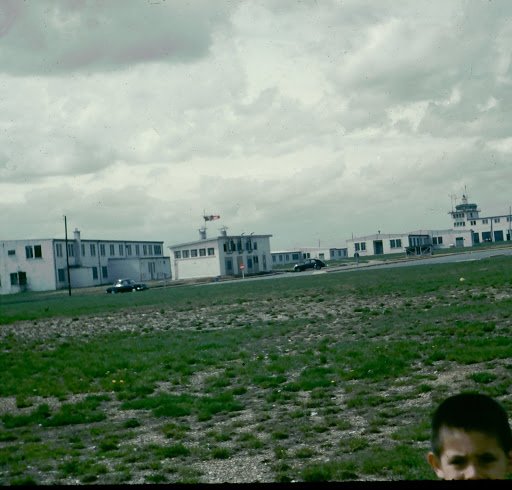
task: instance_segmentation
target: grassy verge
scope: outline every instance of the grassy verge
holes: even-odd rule
[[[512,260],[504,256],[476,262],[295,277],[248,282],[150,290],[140,294],[99,295],[30,294],[2,299],[0,335],[0,484],[145,483],[236,481],[314,481],[426,479],[434,478],[423,457],[428,448],[428,420],[434,405],[447,395],[461,390],[480,391],[496,397],[511,411],[510,376],[512,372]],[[232,467],[245,469],[230,474]]]

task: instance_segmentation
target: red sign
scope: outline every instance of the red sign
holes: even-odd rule
[[[246,269],[245,268],[244,264],[242,264],[239,266],[240,270]]]

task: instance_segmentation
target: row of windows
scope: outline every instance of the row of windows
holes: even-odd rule
[[[67,276],[65,268],[59,268],[57,272],[58,272],[58,281],[61,282],[66,282],[66,276]],[[107,280],[108,276],[108,269],[106,266],[102,266],[101,269],[102,278]],[[98,268],[96,267],[92,267],[92,271],[93,277],[94,280],[98,279]]]
[[[433,245],[439,245],[443,244],[443,237],[441,236],[434,236],[433,238],[432,236],[432,241]]]
[[[118,244],[117,250],[115,244],[109,244],[109,256],[116,256],[116,251],[118,256],[132,256],[134,251],[136,256],[141,256],[141,247],[139,244],[135,244],[132,248],[132,244]],[[142,255],[145,256],[162,255],[162,249],[161,245],[144,244],[142,247]],[[88,252],[91,257],[96,256],[97,252],[96,243],[91,243],[88,248],[83,242],[81,245],[81,256],[85,257]],[[63,257],[64,243],[55,243],[57,257]],[[68,257],[75,257],[75,243],[68,243]],[[99,254],[102,256],[106,256],[107,249],[106,244],[99,244]]]
[[[223,248],[224,252],[229,253],[237,251],[237,252],[242,253],[245,249],[247,252],[251,252],[258,249],[258,245],[256,241],[253,241],[249,238],[246,239],[244,244],[241,237],[236,240],[230,239],[223,244]]]
[[[465,222],[461,221],[459,221],[454,223],[454,226],[457,227],[466,226]],[[501,218],[499,217],[495,217],[497,218],[492,218],[493,223],[499,223],[501,222]],[[482,224],[489,224],[489,219],[487,218],[482,218],[481,221]],[[477,220],[471,220],[469,225],[476,226],[477,224]],[[510,222],[511,221],[511,217],[507,216],[505,221]]]
[[[402,240],[400,239],[391,239],[390,242],[390,248],[401,248],[402,246]]]
[[[358,242],[354,244],[355,246],[355,250],[358,251],[366,251],[366,243],[364,242]]]
[[[282,261],[289,262],[290,260],[290,254],[280,254],[278,255],[274,255],[273,254],[272,259],[274,263],[278,261],[279,259],[279,262],[284,262]],[[297,261],[301,258],[299,253],[292,253],[291,256],[291,260],[293,261]]]
[[[175,259],[200,257],[213,256],[215,255],[215,249],[213,247],[206,249],[207,248],[193,249],[187,249],[173,252]]]
[[[40,258],[42,258],[42,249],[41,245],[36,245],[32,246],[28,245],[29,246],[25,246],[25,254],[27,259]],[[8,256],[15,256],[17,251],[13,249],[9,249],[11,250],[8,250]]]

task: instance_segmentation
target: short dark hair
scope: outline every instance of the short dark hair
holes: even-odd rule
[[[440,432],[443,427],[462,429],[466,431],[478,431],[494,437],[507,455],[512,449],[512,432],[505,409],[496,401],[487,395],[471,393],[462,393],[445,399],[437,408],[432,417],[432,428],[431,442],[432,450],[436,456],[440,456],[442,452],[442,444]]]

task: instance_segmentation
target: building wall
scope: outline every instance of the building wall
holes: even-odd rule
[[[56,280],[53,255],[52,240],[21,240],[0,242],[0,294],[6,294],[15,293],[26,290],[42,291],[56,289]],[[12,284],[11,274],[15,275],[17,284]],[[25,284],[19,284],[24,282],[23,277],[27,278]]]

